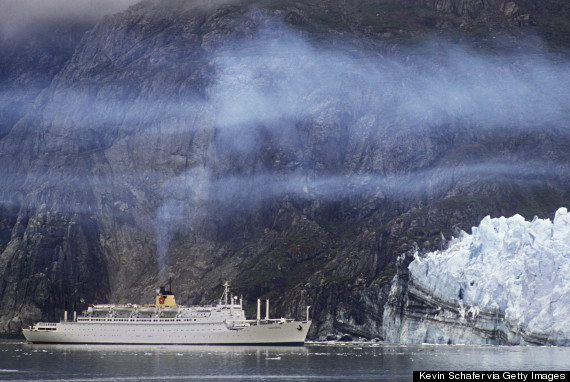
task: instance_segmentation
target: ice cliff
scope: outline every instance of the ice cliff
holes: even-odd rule
[[[398,272],[393,281],[388,303],[384,312],[384,331],[386,340],[391,342],[420,343],[513,344],[570,345],[570,215],[566,208],[559,208],[553,220],[535,218],[530,222],[519,215],[508,218],[484,218],[478,227],[473,227],[471,236],[462,231],[459,238],[453,240],[446,250],[431,252],[424,256],[412,252],[400,258]]]

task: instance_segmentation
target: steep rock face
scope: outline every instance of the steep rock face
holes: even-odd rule
[[[419,5],[435,9],[440,12],[453,13],[475,21],[481,17],[501,17],[507,20],[523,22],[528,22],[531,17],[536,18],[544,14],[559,12],[563,14],[567,14],[569,7],[567,3],[562,1],[554,0],[545,1],[540,3],[524,0],[515,1],[495,0],[405,0],[404,3],[408,5]]]
[[[272,299],[272,314],[304,317],[306,304],[313,306],[312,338],[337,331],[371,338],[381,336],[383,310],[398,255],[417,242],[424,250],[440,247],[456,228],[469,228],[486,215],[523,213],[547,216],[568,201],[568,116],[561,104],[567,69],[564,59],[547,57],[543,66],[526,57],[479,56],[442,44],[414,49],[345,31],[355,26],[351,18],[331,33],[319,6],[313,14],[290,4],[266,9],[233,3],[204,7],[188,1],[145,1],[116,16],[108,17],[84,35],[71,58],[63,55],[46,86],[27,96],[35,102],[10,125],[0,142],[0,167],[3,173],[0,271],[2,275],[1,331],[15,331],[37,319],[58,319],[65,304],[107,302],[152,302],[154,286],[172,279],[179,303],[205,303],[216,297],[225,279],[252,304],[259,297]],[[536,72],[546,85],[538,87]]]
[[[106,281],[106,263],[96,254],[98,233],[94,223],[81,214],[63,215],[48,202],[66,204],[65,200],[47,186],[43,193],[37,186],[41,174],[50,164],[40,165],[36,174],[30,164],[39,153],[30,149],[33,140],[38,139],[37,131],[24,127],[35,117],[27,117],[43,104],[39,95],[48,88],[53,78],[65,65],[72,56],[84,33],[94,25],[68,23],[58,25],[47,25],[48,33],[40,28],[19,39],[7,39],[0,42],[2,57],[0,61],[0,121],[2,192],[0,207],[0,266],[2,270],[0,324],[3,332],[17,332],[25,320],[45,318],[56,320],[65,304],[65,296],[73,295],[84,288],[83,282],[96,283],[102,288],[85,293],[86,298],[99,298],[107,293]],[[60,308],[57,314],[51,309],[46,310],[45,306],[56,306]],[[35,178],[26,185],[27,171]],[[71,298],[66,301],[72,306],[74,302]]]
[[[546,40],[558,44],[567,45],[570,37],[567,20],[570,15],[570,4],[563,0],[550,0],[538,2],[530,0],[517,0],[513,1],[501,0],[402,0],[401,5],[413,8],[418,7],[432,10],[440,14],[452,15],[458,18],[447,19],[443,18],[435,23],[446,30],[451,26],[477,34],[482,30],[509,31],[515,34],[530,32],[531,35],[539,34]]]

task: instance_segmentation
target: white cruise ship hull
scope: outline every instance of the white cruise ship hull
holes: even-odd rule
[[[249,326],[231,329],[223,322],[196,323],[190,322],[130,322],[125,322],[80,322],[40,323],[29,329],[24,329],[23,334],[30,343],[64,343],[87,344],[183,344],[196,345],[201,344],[220,345],[303,345],[312,321],[295,321],[262,323],[258,325],[254,323]]]

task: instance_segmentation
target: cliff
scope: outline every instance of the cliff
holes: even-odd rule
[[[52,35],[39,35],[26,44],[5,42],[2,69],[0,164],[2,175],[0,191],[0,331],[14,332],[38,319],[58,320],[65,306],[104,302],[153,302],[155,287],[171,279],[179,303],[205,303],[218,296],[225,279],[252,305],[258,297],[273,299],[271,314],[304,317],[305,305],[311,305],[315,321],[310,337],[339,332],[371,338],[381,336],[383,311],[398,256],[417,243],[423,250],[440,248],[457,229],[468,229],[484,216],[513,215],[550,217],[559,206],[569,205],[569,115],[565,103],[570,72],[566,53],[557,48],[547,49],[535,37],[535,26],[518,24],[509,16],[499,37],[460,26],[463,13],[431,3],[367,2],[212,2],[174,1],[145,1],[91,25],[69,26]],[[566,37],[541,25],[539,31],[555,43]],[[496,4],[491,8],[505,15],[505,7]]]

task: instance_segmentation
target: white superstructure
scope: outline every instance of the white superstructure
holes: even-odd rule
[[[154,305],[116,304],[92,305],[79,317],[74,317],[72,321],[65,319],[58,323],[39,322],[27,329],[23,329],[24,335],[29,342],[36,343],[148,344],[236,344],[303,345],[311,323],[308,316],[309,309],[307,307],[307,320],[303,321],[282,318],[276,319],[269,319],[269,301],[266,302],[266,316],[263,320],[260,315],[260,300],[258,300],[257,318],[253,320],[246,319],[242,303],[232,296],[228,303],[228,285],[226,282],[223,300],[216,304],[205,306],[186,306],[176,305],[173,293],[161,289]]]

